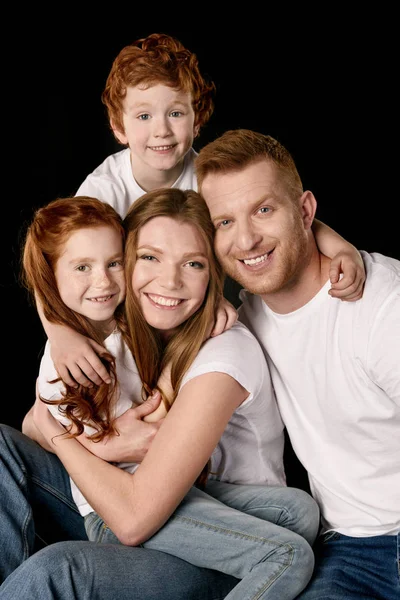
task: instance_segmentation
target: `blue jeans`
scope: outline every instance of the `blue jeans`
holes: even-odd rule
[[[207,493],[193,487],[164,526],[141,546],[147,549],[158,550],[181,558],[198,566],[216,569],[241,580],[226,597],[226,600],[266,600],[270,598],[282,600],[293,600],[304,589],[311,577],[314,565],[314,556],[311,546],[317,534],[319,523],[319,511],[316,503],[307,493],[293,488],[252,485],[236,485],[214,481],[207,483]],[[85,524],[89,539],[95,541],[119,544],[118,539],[97,514],[93,512],[85,517]]]
[[[321,537],[315,545],[316,563],[314,574],[310,583],[303,593],[299,596],[299,600],[352,600],[400,600],[400,535],[382,536],[357,538],[345,536],[335,532],[330,532]]]
[[[236,579],[214,571],[199,568],[172,556],[158,552],[139,548],[91,543],[87,539],[83,520],[71,496],[69,476],[56,456],[47,452],[20,432],[6,425],[0,425],[0,584],[0,600],[30,600],[35,597],[44,600],[81,600],[85,599],[108,600],[132,600],[145,598],[149,600],[187,600],[192,598],[202,600],[222,600],[236,583]],[[37,551],[38,537],[44,547]]]

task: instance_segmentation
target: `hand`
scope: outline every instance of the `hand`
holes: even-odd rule
[[[131,462],[140,463],[144,458],[154,438],[163,422],[163,419],[153,423],[148,423],[144,422],[143,418],[157,410],[161,400],[161,395],[158,393],[150,397],[140,405],[134,408],[128,410],[115,420],[115,425],[120,435],[109,436],[104,440],[94,444],[95,449],[94,453],[98,456],[109,462]]]
[[[222,296],[216,310],[216,318],[211,332],[210,337],[215,337],[222,333],[226,330],[230,329],[236,322],[238,318],[238,314],[235,308],[226,298]]]
[[[366,277],[364,264],[360,254],[355,248],[354,251],[348,252],[343,251],[339,253],[332,259],[329,273],[330,279],[332,285],[329,293],[332,297],[351,302],[358,300],[362,297],[364,285]],[[341,274],[343,275],[340,279]]]
[[[99,384],[103,381],[110,384],[110,376],[107,369],[99,357],[104,356],[106,352],[105,348],[94,341],[69,328],[57,326],[57,329],[52,329],[50,354],[59,375],[65,384],[76,387],[80,384],[86,387],[91,387],[95,384]]]

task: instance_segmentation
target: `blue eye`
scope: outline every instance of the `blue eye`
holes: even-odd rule
[[[139,120],[148,120],[150,117],[150,115],[148,114],[142,114],[138,116]]]
[[[261,213],[265,214],[271,211],[271,208],[267,207],[262,207],[261,209],[260,207],[260,212],[263,212]]]
[[[178,111],[173,111],[169,114],[171,114],[171,116],[176,117],[178,117],[182,115],[182,112]]]

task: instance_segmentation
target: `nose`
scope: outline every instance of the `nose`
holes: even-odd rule
[[[262,240],[262,234],[258,232],[254,225],[251,221],[246,219],[242,222],[238,223],[237,226],[236,246],[241,250],[247,251],[252,249],[259,244]]]
[[[168,118],[169,117],[157,117],[153,119],[153,132],[155,137],[165,137],[169,135],[170,131],[170,126]]]
[[[163,288],[170,291],[180,289],[182,286],[182,282],[180,270],[180,266],[170,265],[164,265],[163,268],[162,274],[160,278],[160,283]]]
[[[96,271],[93,278],[93,285],[96,287],[101,288],[108,287],[110,283],[111,279],[110,274],[107,270],[103,269]]]

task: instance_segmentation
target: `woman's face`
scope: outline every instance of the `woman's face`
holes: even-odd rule
[[[170,337],[178,326],[194,314],[202,304],[205,297],[209,281],[209,265],[206,244],[196,227],[188,223],[181,222],[170,217],[154,217],[141,228],[138,237],[137,258],[132,277],[132,288],[139,301],[142,312],[147,323],[161,332],[165,338]]]

